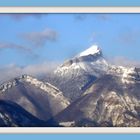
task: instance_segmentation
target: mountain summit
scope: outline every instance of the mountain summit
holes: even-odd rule
[[[71,71],[73,76],[74,73],[76,73],[76,75],[81,73],[82,71],[92,74],[96,75],[97,77],[100,76],[101,72],[103,74],[105,70],[106,72],[108,68],[108,64],[107,62],[104,58],[102,54],[102,52],[100,48],[96,45],[94,45],[92,46],[86,50],[82,52],[78,55],[71,59],[64,62],[64,64],[57,68],[58,69],[54,72],[57,73],[60,75],[66,75],[68,74],[70,76]]]
[[[80,53],[71,59],[70,59],[66,61],[54,71],[54,76],[53,80],[47,82],[51,82],[54,85],[58,87],[70,101],[73,101],[79,97],[90,85],[92,83],[98,78],[102,76],[107,72],[109,68],[109,64],[108,63],[103,56],[101,49],[96,45],[92,45],[91,47],[84,51]]]
[[[110,75],[116,76],[122,80],[120,81],[124,84],[128,83],[135,83],[136,76],[136,72],[134,68],[129,68],[121,66],[116,66],[111,64],[105,59],[101,50],[97,45],[92,45],[91,47],[84,51],[80,53],[71,59],[67,60],[54,71],[54,78],[51,78],[51,81],[48,81],[60,89],[67,98],[72,102],[79,98],[96,80],[102,77],[107,74],[112,74]]]
[[[91,47],[84,51],[79,54],[80,58],[81,56],[94,55],[98,55],[102,54],[101,49],[96,45],[92,45]]]

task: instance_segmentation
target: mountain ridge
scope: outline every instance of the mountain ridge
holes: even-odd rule
[[[0,85],[0,100],[7,100],[16,104],[20,106],[32,115],[38,119],[47,122],[55,122],[58,126],[73,127],[79,126],[80,127],[99,127],[103,126],[110,127],[128,127],[133,126],[135,127],[140,126],[140,81],[139,68],[131,67],[117,66],[110,63],[105,59],[101,49],[96,45],[92,45],[91,47],[72,58],[66,61],[61,65],[57,67],[55,71],[49,75],[45,76],[40,80],[29,75],[23,75],[12,80],[7,81]]]
[[[112,74],[117,76],[122,77],[123,84],[124,83],[135,82],[134,79],[136,78],[136,74],[137,75],[134,67],[129,67],[117,66],[113,65],[110,63],[105,59],[101,50],[97,45],[92,45],[92,46],[78,55],[77,55],[71,59],[70,59],[66,61],[61,65],[57,67],[57,68],[54,72],[54,76],[52,79],[54,80],[48,80],[49,83],[51,83],[60,89],[68,99],[72,102],[76,100],[76,99],[80,97],[87,87],[90,87],[91,84],[94,83],[95,80],[107,74]],[[92,51],[90,52],[89,50],[93,50],[93,53]],[[65,86],[65,87],[63,86],[64,84]]]
[[[69,101],[64,97],[62,92],[59,89],[48,83],[37,80],[37,79],[27,75],[21,75],[23,76],[14,79],[5,83],[0,86],[0,99],[3,100],[7,100],[12,101],[21,106],[27,111],[29,112],[36,117],[42,120],[44,120],[46,121],[51,117],[61,111],[69,105]]]

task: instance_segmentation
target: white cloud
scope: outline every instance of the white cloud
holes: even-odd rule
[[[22,53],[24,53],[34,57],[38,57],[38,55],[33,52],[33,50],[24,46],[13,43],[5,42],[0,42],[0,50],[9,49],[14,49],[20,51]]]
[[[58,38],[58,34],[55,30],[47,28],[42,31],[38,32],[34,32],[22,33],[21,36],[23,40],[24,38],[24,40],[29,42],[30,43],[31,43],[36,46],[41,47],[39,46],[44,46],[45,45],[47,41],[55,42]]]
[[[59,64],[58,62],[45,62],[41,64],[31,65],[27,66],[22,69],[22,73],[27,74],[25,73],[36,76],[43,74],[46,74],[53,71]]]
[[[140,61],[132,60],[122,56],[117,56],[119,57],[115,57],[108,60],[113,64],[122,66],[135,67],[140,67]]]
[[[2,68],[0,68],[0,83],[4,82],[11,79],[22,75],[22,74],[26,74],[31,75],[37,77],[42,75],[46,75],[47,77],[47,74],[51,73],[59,64],[59,62],[45,62],[41,64],[30,65],[22,68],[14,64],[11,64],[6,66]]]

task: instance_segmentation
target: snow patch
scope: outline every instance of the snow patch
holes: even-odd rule
[[[75,125],[75,122],[73,121],[69,122],[60,122],[59,125],[67,127],[70,127]]]
[[[88,49],[79,54],[80,58],[82,56],[92,55],[96,54],[100,54],[101,52],[100,48],[96,45],[93,45]]]

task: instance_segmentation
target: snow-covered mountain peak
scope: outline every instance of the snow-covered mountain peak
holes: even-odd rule
[[[91,55],[100,54],[102,53],[100,48],[96,45],[92,45],[91,47],[84,51],[79,54],[79,57]]]
[[[80,53],[75,57],[71,59],[66,61],[53,72],[56,74],[62,76],[62,75],[68,77],[72,77],[77,75],[78,76],[83,74],[81,73],[87,73],[85,74],[93,75],[98,77],[103,74],[108,70],[108,63],[104,58],[102,55],[102,52],[100,48],[96,45],[92,45],[91,47],[84,51]]]

